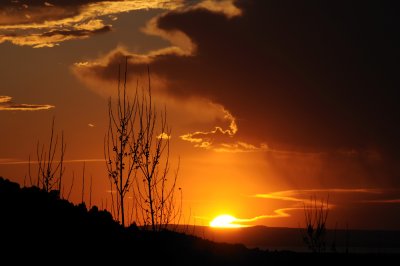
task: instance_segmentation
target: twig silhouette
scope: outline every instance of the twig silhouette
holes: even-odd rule
[[[329,209],[329,196],[326,201],[322,200],[321,201],[319,206],[315,196],[311,198],[308,204],[304,203],[304,207],[305,225],[306,226],[304,235],[303,240],[310,250],[317,253],[324,252],[326,247],[325,237],[327,228],[326,227],[326,222],[328,217]]]

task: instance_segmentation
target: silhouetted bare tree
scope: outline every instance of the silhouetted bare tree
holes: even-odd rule
[[[315,196],[311,198],[309,203],[304,203],[305,227],[305,232],[303,238],[303,240],[308,247],[311,251],[319,253],[325,251],[326,245],[325,238],[327,229],[326,226],[326,222],[328,217],[329,209],[329,202],[328,204],[329,197],[325,200],[321,200],[319,205]]]
[[[140,178],[136,179],[136,202],[142,213],[143,224],[146,226],[151,226],[151,230],[156,231],[164,229],[172,222],[180,218],[181,210],[181,205],[177,205],[177,201],[182,199],[175,199],[176,186],[177,176],[178,178],[179,163],[176,171],[170,176],[170,163],[169,159],[170,153],[170,143],[171,131],[167,124],[167,116],[165,107],[163,112],[158,113],[152,101],[150,74],[148,70],[148,91],[144,92],[139,102],[138,123],[137,125],[138,129],[136,138],[141,140],[137,142],[138,148],[134,154],[134,160],[138,166]],[[179,187],[180,197],[183,193]]]
[[[124,198],[134,182],[133,196],[135,203],[131,213],[141,214],[136,216],[136,220],[140,219],[144,226],[150,225],[153,231],[160,230],[178,218],[180,214],[181,205],[177,205],[175,195],[178,170],[172,175],[171,180],[167,179],[170,170],[169,153],[169,142],[171,133],[167,125],[166,109],[158,114],[152,100],[150,74],[148,70],[148,90],[143,90],[140,97],[137,88],[133,96],[133,101],[129,100],[127,89],[127,58],[123,85],[121,85],[120,70],[119,66],[118,96],[115,111],[110,98],[108,107],[109,115],[109,125],[104,144],[104,150],[110,182],[118,194],[115,202],[112,194],[112,201],[116,206],[116,216],[120,217],[122,225],[125,225],[125,207]],[[115,214],[115,208],[111,208]]]
[[[125,226],[125,214],[124,199],[131,185],[133,178],[133,173],[135,169],[135,147],[137,147],[136,141],[134,138],[135,134],[133,134],[135,120],[138,110],[137,93],[132,101],[130,101],[127,94],[127,88],[126,84],[127,80],[127,60],[126,58],[123,86],[121,83],[121,76],[120,65],[118,71],[118,95],[115,110],[113,107],[112,101],[110,96],[108,106],[109,126],[104,141],[104,153],[109,177],[117,192],[118,196],[116,201],[118,218],[119,218],[122,225]]]
[[[58,135],[54,136],[55,117],[52,121],[50,140],[47,148],[45,145],[40,145],[40,142],[38,140],[36,151],[38,168],[37,173],[37,186],[48,192],[56,188],[61,194],[62,187],[62,179],[65,169],[63,165],[64,157],[66,149],[66,145],[64,142],[64,135],[62,131],[61,136],[61,143],[59,146],[59,139]],[[30,156],[29,158],[29,176],[31,180],[31,169]],[[56,160],[56,156],[59,147],[58,155],[60,159]]]

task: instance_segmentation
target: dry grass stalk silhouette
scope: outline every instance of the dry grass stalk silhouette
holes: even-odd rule
[[[315,196],[311,198],[310,203],[304,203],[305,229],[303,240],[304,242],[312,252],[320,253],[325,251],[326,245],[325,238],[327,229],[326,226],[326,222],[328,217],[329,209],[329,204],[328,202],[329,198],[325,199],[327,201],[321,200],[319,204]]]
[[[85,203],[84,199],[85,199],[84,195],[85,189],[85,174],[86,162],[83,163],[82,176],[82,181],[81,196],[81,203],[83,204]]]
[[[37,171],[37,182],[36,186],[41,188],[47,192],[54,190],[58,190],[60,194],[62,190],[62,180],[65,169],[63,162],[66,149],[66,145],[64,142],[64,135],[62,131],[61,136],[61,142],[59,145],[59,139],[58,135],[54,136],[55,119],[54,117],[52,121],[51,133],[47,149],[44,144],[41,146],[39,140],[37,143],[36,152],[38,168]],[[32,180],[31,173],[31,166],[30,155],[28,168],[29,166],[28,172],[30,180]],[[57,150],[59,158],[57,161],[56,158]]]

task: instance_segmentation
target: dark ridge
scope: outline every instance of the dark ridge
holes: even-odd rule
[[[95,206],[88,211],[84,204],[75,205],[65,200],[59,198],[58,191],[45,192],[36,187],[21,188],[18,184],[0,177],[0,263],[5,262],[10,265],[18,265],[24,262],[56,265],[70,263],[79,264],[83,262],[109,264],[113,265],[124,262],[133,265],[155,264],[172,265],[273,265],[294,263],[325,264],[354,261],[358,263],[363,262],[380,262],[387,260],[399,259],[397,255],[383,254],[325,254],[297,253],[288,251],[270,252],[257,249],[249,249],[241,244],[235,244],[217,243],[181,233],[166,231],[155,233],[138,229],[134,226],[124,228],[114,221],[110,213],[99,209]]]
[[[232,229],[228,230],[212,228],[205,226],[197,226],[177,225],[173,227],[175,231],[181,232],[185,232],[217,242],[236,243],[241,243],[250,248],[257,247],[261,249],[278,250],[283,250],[306,251],[308,250],[302,239],[305,233],[303,228],[268,227],[264,226],[256,226]],[[366,253],[370,252],[381,253],[400,253],[400,231],[386,230],[365,230],[351,229],[347,230],[339,229],[328,229],[325,236],[326,246],[326,251],[331,252],[337,251],[342,253],[348,251],[352,253]]]

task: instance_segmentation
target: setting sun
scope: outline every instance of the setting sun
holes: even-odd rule
[[[223,214],[225,215],[220,215],[213,219],[210,223],[210,227],[223,228],[236,228],[245,227],[242,225],[238,224],[234,224],[235,221],[238,221],[238,219],[230,215],[229,215]]]
[[[400,123],[399,32],[400,18],[394,1],[304,1],[228,0],[0,0],[0,214],[8,219],[0,219],[1,253],[0,261],[15,261],[13,254],[40,254],[29,258],[59,260],[69,247],[69,259],[75,261],[82,256],[93,264],[107,260],[122,264],[128,257],[114,254],[126,254],[134,250],[131,263],[166,264],[236,265],[301,264],[311,261],[385,264],[382,259],[400,255]],[[58,245],[47,245],[45,258],[41,246],[34,244],[42,239]],[[96,254],[81,251],[96,250]]]

